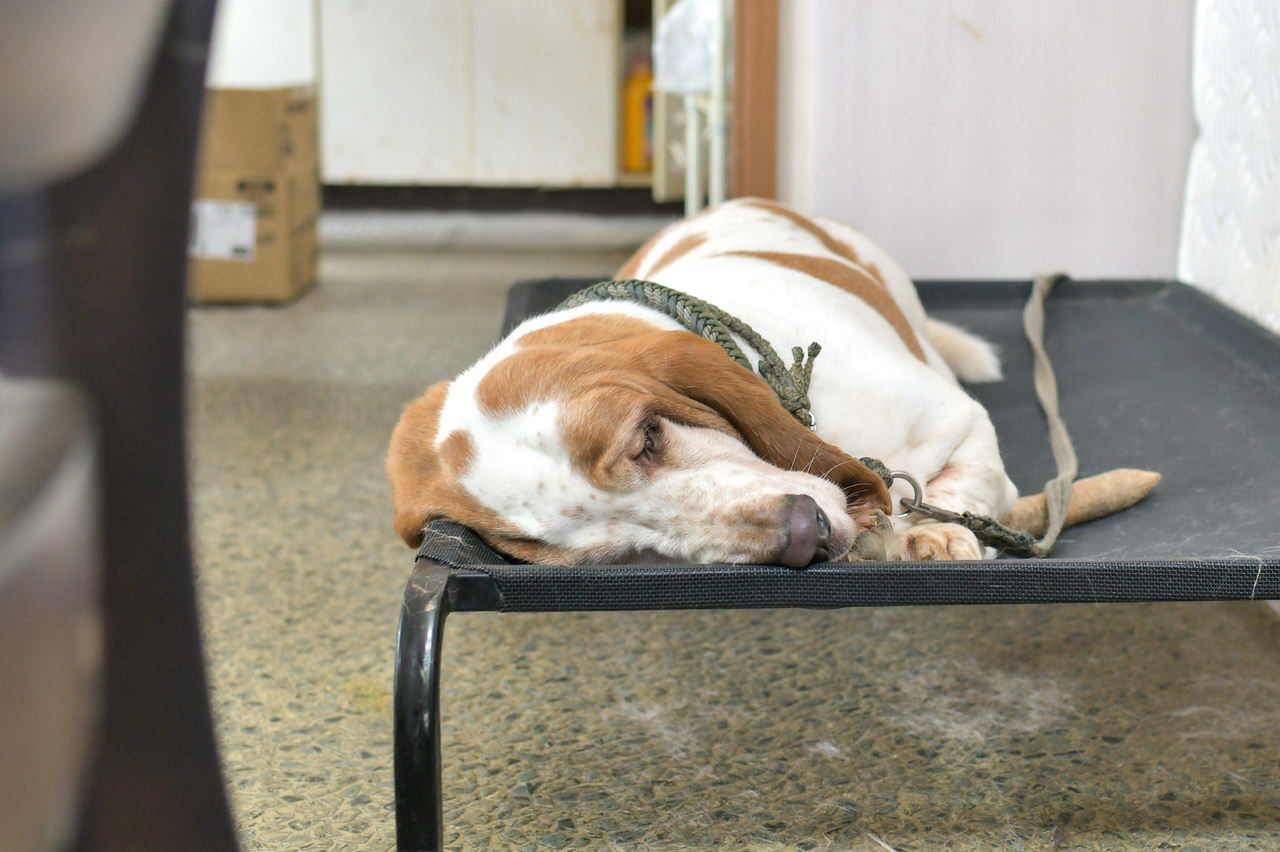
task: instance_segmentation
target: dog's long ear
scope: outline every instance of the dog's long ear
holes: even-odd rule
[[[627,342],[643,370],[671,390],[715,411],[737,430],[759,457],[780,468],[808,472],[835,482],[846,492],[851,515],[867,510],[891,511],[891,500],[883,480],[859,461],[820,438],[793,418],[766,384],[751,371],[730,359],[718,345],[687,331],[667,331],[638,336]]]
[[[394,514],[393,529],[412,547],[421,545],[425,525],[437,516],[431,495],[440,485],[439,481],[444,472],[436,444],[439,416],[449,389],[449,382],[440,382],[406,407],[392,435],[387,460],[387,473],[391,484]]]

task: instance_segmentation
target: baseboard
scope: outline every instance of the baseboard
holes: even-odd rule
[[[483,250],[508,251],[631,251],[671,221],[673,217],[649,215],[599,216],[576,213],[533,212],[362,211],[326,210],[319,219],[319,242],[324,250]]]

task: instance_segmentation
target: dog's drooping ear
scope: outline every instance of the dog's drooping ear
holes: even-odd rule
[[[759,457],[779,468],[806,472],[833,481],[845,491],[849,513],[856,516],[873,511],[891,512],[891,498],[883,480],[863,464],[799,424],[777,399],[771,389],[753,372],[730,359],[718,345],[687,331],[662,331],[639,336],[627,341],[646,372],[675,392],[713,410],[731,424]]]
[[[439,382],[407,406],[392,435],[387,460],[387,472],[392,488],[395,530],[410,546],[419,547],[422,541],[424,526],[437,515],[430,496],[440,485],[438,481],[442,474],[441,461],[436,445],[439,417],[450,386],[449,382]]]

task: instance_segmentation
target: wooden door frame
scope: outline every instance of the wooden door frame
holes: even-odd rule
[[[778,0],[736,0],[734,12],[734,68],[729,161],[731,197],[753,196],[774,199],[777,191],[777,160],[779,9]]]

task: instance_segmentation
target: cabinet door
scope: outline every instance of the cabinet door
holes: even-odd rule
[[[557,0],[553,2],[499,0],[320,0],[320,73],[323,168],[326,182],[383,184],[612,185],[617,177],[617,118],[621,0]]]
[[[474,137],[474,181],[486,184],[612,185],[616,180],[618,153],[618,93],[620,73],[621,7],[619,0],[557,0],[553,2],[529,2],[525,0],[473,0],[472,7],[475,110]]]
[[[326,183],[455,184],[468,182],[472,171],[471,131],[473,116],[471,94],[470,3],[465,0],[320,0],[320,68],[322,164]]]

